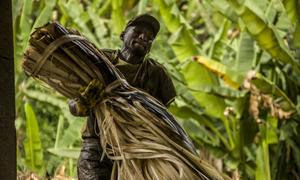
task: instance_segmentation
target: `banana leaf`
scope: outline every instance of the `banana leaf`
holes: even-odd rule
[[[27,101],[24,106],[25,110],[26,118],[26,138],[24,143],[25,153],[25,161],[27,165],[30,169],[34,171],[38,171],[39,173],[43,173],[43,152],[42,145],[40,137],[40,133],[38,123],[33,110],[31,106]]]
[[[20,39],[21,38],[23,39],[22,44],[22,52],[24,52],[24,51],[27,47],[30,33],[32,29],[31,27],[32,25],[32,21],[31,23],[30,18],[32,11],[33,1],[31,0],[24,0],[23,4],[21,17],[20,20],[20,25],[19,25],[21,30],[22,30]]]
[[[225,18],[221,27],[218,32],[214,37],[213,43],[212,43],[209,54],[209,58],[214,59],[221,61],[222,61],[225,49],[225,44],[228,38],[227,37],[227,33],[229,29],[230,25],[230,22],[226,19]]]
[[[56,4],[56,1],[58,0],[54,0],[50,1],[45,1],[45,5],[42,10],[38,17],[36,19],[32,27],[31,32],[33,32],[35,28],[39,27],[43,25],[48,22],[51,18],[53,10]]]
[[[294,38],[293,43],[295,47],[300,48],[300,22],[298,22],[296,26],[296,28],[294,34]]]
[[[232,8],[230,4],[225,0],[213,0],[215,1],[211,1],[211,5],[220,13],[228,19],[233,22],[237,22],[238,21],[238,17],[234,10]]]
[[[240,38],[239,41],[239,47],[238,49],[234,67],[233,69],[236,71],[241,73],[244,74],[252,69],[254,63],[255,57],[254,42],[249,35],[245,32],[241,32]]]
[[[125,2],[121,0],[112,0],[111,4],[112,6],[111,17],[112,15],[112,23],[114,24],[113,29],[114,29],[114,33],[119,34],[121,33],[125,26],[125,20],[123,12],[123,8],[122,8]]]
[[[285,8],[286,12],[292,23],[297,23],[297,21],[299,22],[298,14],[299,14],[297,10],[297,9],[299,6],[299,2],[296,1],[298,0],[283,0],[282,2]]]
[[[228,68],[224,65],[216,61],[206,58],[202,56],[196,56],[194,58],[197,63],[199,63],[203,65],[212,72],[216,74],[221,78],[223,79],[226,84],[234,89],[238,89],[242,84],[244,80],[244,78],[243,74],[237,71],[232,70]]]

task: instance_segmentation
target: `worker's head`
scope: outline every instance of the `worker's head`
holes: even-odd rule
[[[140,55],[144,55],[148,53],[151,47],[152,43],[158,32],[160,27],[159,23],[154,17],[147,14],[143,14],[143,15],[138,16],[129,21],[126,26],[124,31],[121,33],[120,37],[121,39],[124,43],[125,48],[127,48],[134,53],[138,53]]]

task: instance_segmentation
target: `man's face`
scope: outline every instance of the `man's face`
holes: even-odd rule
[[[137,25],[128,27],[125,32],[123,38],[124,46],[129,49],[132,51],[130,52],[136,53],[140,55],[146,55],[149,51],[151,47],[154,36],[152,28],[147,24],[139,24]]]

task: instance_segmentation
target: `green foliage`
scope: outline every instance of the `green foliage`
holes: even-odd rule
[[[300,91],[299,65],[300,51],[300,25],[299,0],[205,0],[201,1],[165,0],[131,0],[127,1],[115,0],[53,0],[49,1],[13,0],[15,57],[16,61],[17,117],[18,142],[23,142],[26,136],[26,145],[19,143],[18,156],[18,168],[22,171],[28,169],[42,173],[45,169],[52,177],[56,168],[63,164],[67,165],[67,175],[74,177],[75,160],[78,156],[80,145],[80,131],[84,122],[84,118],[75,118],[69,112],[66,99],[43,85],[25,77],[20,68],[22,54],[27,46],[30,33],[37,27],[51,20],[58,21],[64,25],[78,30],[99,48],[120,48],[121,42],[118,37],[128,20],[133,16],[147,12],[157,17],[161,23],[161,29],[153,45],[150,55],[165,66],[173,80],[177,91],[176,99],[169,109],[183,125],[204,158],[220,161],[224,172],[237,175],[244,179],[299,179],[300,169],[300,143],[299,139]],[[32,105],[27,104],[23,107],[24,99]],[[35,130],[28,134],[29,129]]]
[[[112,0],[112,23],[114,24],[113,28],[115,33],[120,34],[125,26],[125,19],[123,15],[123,6],[124,2],[121,0]]]
[[[275,28],[272,24],[267,24],[265,18],[259,8],[252,2],[254,1],[246,0],[242,5],[236,0],[232,0],[230,1],[235,8],[237,13],[241,18],[245,24],[249,33],[257,42],[259,46],[271,55],[275,59],[282,61],[282,62],[291,64],[297,73],[300,74],[300,64],[295,61],[293,56],[284,43],[282,39]]]
[[[38,123],[34,112],[30,104],[29,103],[25,103],[24,108],[25,108],[26,120],[26,139],[24,143],[25,153],[25,162],[30,169],[32,170],[36,170],[40,173],[42,173],[43,169],[42,170],[43,164],[43,150],[41,144],[40,133]]]
[[[251,38],[246,32],[242,32],[238,43],[239,48],[237,49],[237,53],[235,61],[235,64],[233,69],[237,72],[239,71],[241,73],[245,75],[248,71],[252,69],[252,66],[255,59],[254,60],[255,56],[254,42]]]

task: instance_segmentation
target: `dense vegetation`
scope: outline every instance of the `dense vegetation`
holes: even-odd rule
[[[43,84],[26,77],[21,70],[22,55],[27,47],[30,33],[36,28],[52,20],[58,21],[65,26],[75,28],[85,36],[99,48],[120,48],[119,35],[128,20],[138,14],[149,12],[161,21],[161,30],[153,46],[150,56],[156,59],[166,67],[173,79],[177,92],[177,97],[170,110],[182,124],[198,148],[201,156],[211,162],[220,170],[237,179],[256,179],[260,180],[277,179],[300,179],[300,98],[299,94],[300,88],[300,0],[147,0],[25,0],[13,0],[14,34],[16,69],[16,88],[17,118],[16,122],[18,149],[18,165],[19,177],[28,175],[28,172],[34,172],[41,177],[50,177],[57,176],[76,177],[76,161],[80,147],[80,132],[85,119],[71,116],[67,107],[67,100]]]

